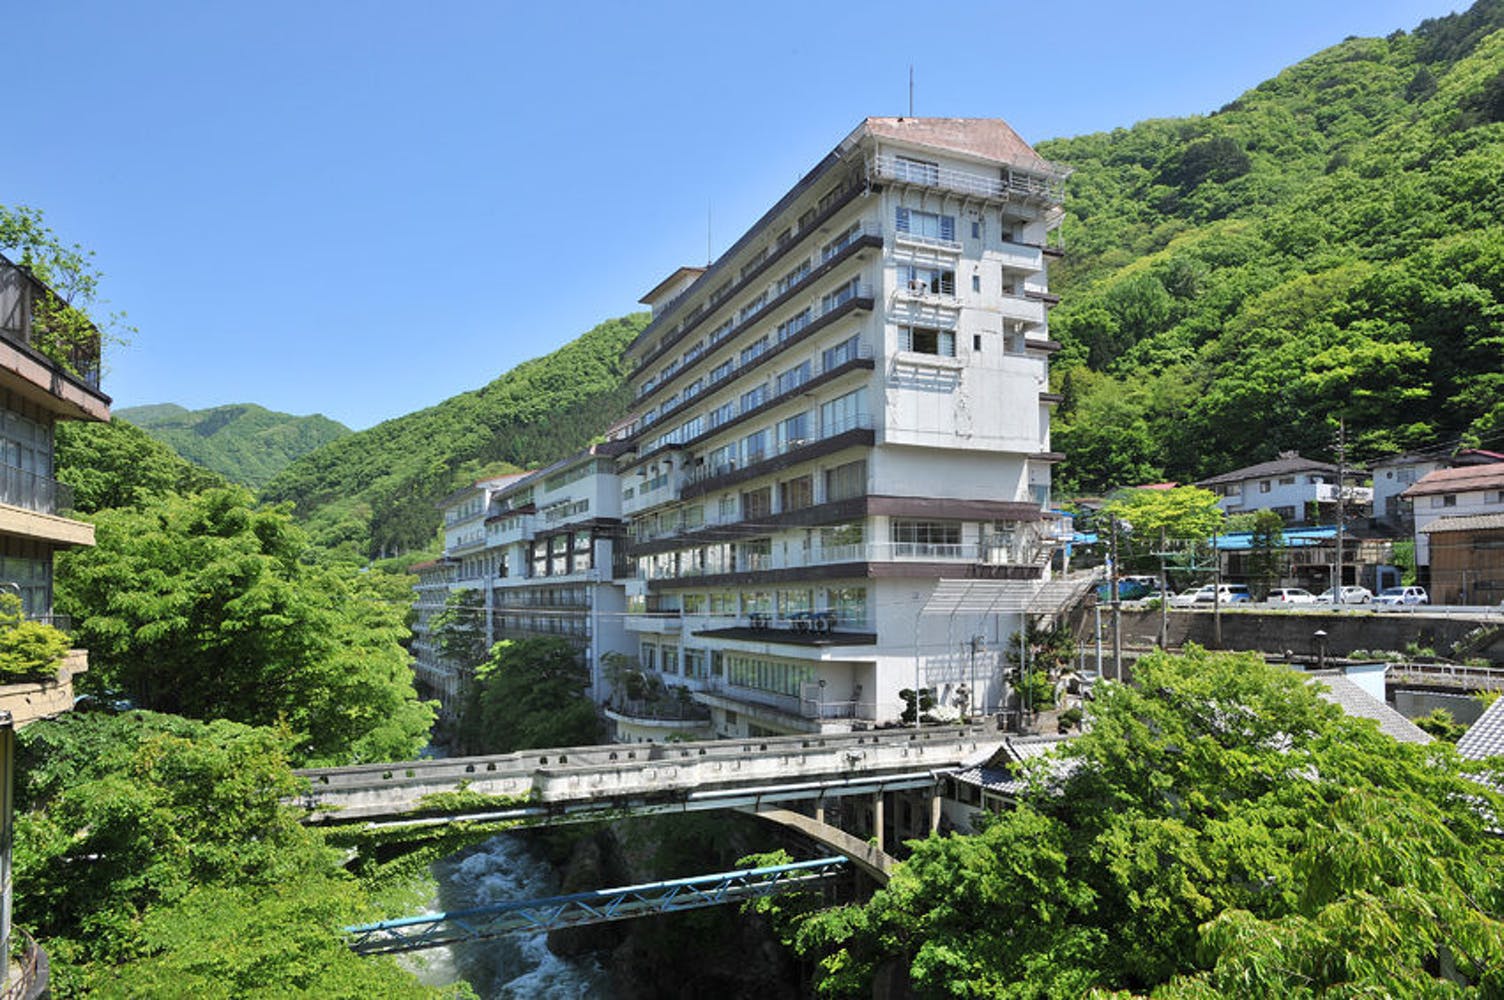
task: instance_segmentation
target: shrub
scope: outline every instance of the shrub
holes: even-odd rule
[[[23,620],[21,599],[14,594],[0,593],[0,683],[42,680],[56,676],[58,667],[71,645],[70,637],[53,626],[39,622]]]

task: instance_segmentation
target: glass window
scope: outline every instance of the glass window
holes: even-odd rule
[[[768,432],[764,430],[758,430],[744,437],[742,442],[743,460],[745,464],[751,464],[762,460],[767,454],[767,446]]]
[[[743,393],[740,399],[740,413],[745,414],[766,402],[768,397],[766,384],[760,384]]]
[[[955,295],[955,272],[951,269],[910,265],[899,266],[898,272],[900,281],[908,291],[921,294]]]
[[[821,405],[821,418],[820,431],[823,436],[829,436],[862,426],[865,422],[866,410],[866,391],[864,387],[825,403]]]
[[[777,294],[782,294],[796,285],[811,272],[811,262],[807,259],[779,279],[777,286]]]
[[[854,278],[838,288],[822,296],[821,305],[821,313],[825,314],[842,305],[846,302],[858,296],[860,289],[858,280]]]
[[[704,614],[708,603],[706,595],[697,593],[683,594],[682,601],[682,612],[687,615],[692,614],[697,615]]]
[[[777,340],[781,342],[795,335],[809,325],[811,318],[811,310],[807,308],[779,325],[776,332]]]
[[[825,501],[830,502],[865,495],[867,483],[867,464],[865,460],[859,460],[825,470],[824,475]]]
[[[863,627],[867,624],[866,588],[831,588],[826,590],[826,609],[834,614],[838,626],[846,628]]]
[[[917,353],[948,357],[955,357],[955,335],[953,331],[929,328],[904,326],[899,328],[900,350]]]
[[[795,614],[810,612],[813,608],[813,591],[806,589],[778,590],[778,605],[780,617],[787,618]]]
[[[786,512],[812,506],[814,502],[813,491],[813,476],[806,475],[793,479],[784,481],[779,484],[780,510]]]
[[[776,394],[782,395],[793,390],[806,383],[811,378],[811,361],[806,361],[779,374],[776,381]]]
[[[777,435],[778,449],[782,452],[792,448],[801,446],[809,441],[811,437],[811,422],[809,413],[799,413],[779,422],[777,426]]]
[[[741,493],[741,515],[743,520],[756,520],[760,518],[766,518],[771,515],[771,487],[767,486],[747,491]]]
[[[732,592],[714,592],[709,595],[709,614],[720,616],[733,616],[737,614],[737,605],[736,594]]]
[[[845,363],[858,357],[859,336],[854,335],[846,340],[830,348],[825,349],[822,354],[822,371],[828,372]]]
[[[768,338],[764,336],[742,350],[740,356],[741,364],[745,365],[759,357],[768,349]]]
[[[955,217],[951,216],[899,207],[896,212],[896,228],[898,232],[911,238],[926,242],[947,243],[955,243]]]

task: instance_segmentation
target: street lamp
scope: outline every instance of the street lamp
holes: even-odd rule
[[[1312,640],[1313,646],[1317,659],[1317,670],[1323,670],[1325,664],[1328,633],[1324,630],[1318,630],[1313,633]]]

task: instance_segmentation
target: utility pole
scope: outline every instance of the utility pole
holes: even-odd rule
[[[1337,504],[1336,513],[1336,538],[1333,575],[1333,603],[1334,607],[1343,603],[1342,596],[1343,580],[1342,575],[1345,522],[1345,419],[1339,419],[1337,450],[1338,467],[1336,489]]]
[[[971,677],[971,685],[969,691],[968,716],[975,715],[981,709],[985,707],[983,700],[979,695],[977,686],[976,659],[978,652],[984,648],[985,637],[979,634],[974,634],[969,641]],[[976,711],[972,710],[973,705],[978,706]]]
[[[1214,615],[1213,638],[1213,646],[1217,649],[1223,648],[1220,608],[1220,592],[1222,580],[1220,550],[1218,542],[1218,533],[1214,532],[1212,540],[1212,555],[1214,562],[1214,596],[1213,607]]]
[[[1121,606],[1119,584],[1118,518],[1114,515],[1111,519],[1111,555],[1112,559],[1111,582],[1111,600],[1113,620],[1113,640],[1115,679],[1121,684],[1122,677]]]
[[[1162,526],[1160,542],[1160,624],[1159,645],[1161,649],[1167,648],[1168,636],[1168,599],[1166,562],[1167,554],[1167,533],[1166,528]]]

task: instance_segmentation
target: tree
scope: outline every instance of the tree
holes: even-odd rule
[[[1219,529],[1225,518],[1216,493],[1192,485],[1168,489],[1132,489],[1120,491],[1102,507],[1105,514],[1131,524],[1135,533],[1143,537],[1201,541],[1208,538]]]
[[[435,614],[430,624],[430,630],[440,654],[447,659],[465,667],[472,667],[486,657],[484,609],[484,595],[477,590],[465,589],[451,592],[446,596],[444,609]]]
[[[73,490],[75,513],[91,514],[107,508],[143,506],[160,495],[194,493],[228,485],[223,478],[184,459],[134,425],[117,418],[107,423],[58,422],[55,432],[55,461],[57,478]]]
[[[281,802],[300,790],[287,762],[294,743],[289,732],[220,721],[205,723],[135,710],[121,715],[83,711],[31,726],[18,735],[16,877],[17,920],[43,936],[53,962],[54,991],[61,995],[94,992],[108,995],[221,997],[296,993],[323,996],[433,996],[393,963],[359,958],[344,947],[336,928],[371,915],[372,906],[354,881],[339,868],[343,858]]]
[[[403,641],[410,596],[399,577],[390,581],[343,566],[309,566],[299,561],[307,542],[284,509],[255,509],[245,490],[227,487],[188,497],[157,497],[137,509],[104,510],[95,516],[96,546],[59,558],[58,605],[74,617],[81,644],[90,649],[94,667],[83,681],[89,690],[125,694],[141,706],[207,719],[220,718],[261,725],[284,723],[300,736],[298,759],[307,764],[410,757],[422,746],[433,717],[431,706],[417,701]]]
[[[477,667],[458,719],[457,732],[461,745],[471,753],[504,753],[526,748],[593,744],[600,740],[600,724],[593,702],[584,694],[590,680],[577,650],[564,640],[552,637],[501,641],[493,647],[489,659]]]
[[[1280,577],[1284,550],[1283,519],[1271,510],[1264,509],[1254,512],[1248,565],[1249,581],[1261,598]]]
[[[14,593],[0,592],[0,684],[56,678],[60,664],[71,645],[68,635],[49,624],[25,620],[21,598]]]
[[[820,960],[819,994],[827,997],[866,995],[877,969],[897,961],[921,997],[1077,997],[1096,989],[1189,998],[1219,996],[1495,996],[1504,986],[1504,846],[1491,831],[1504,799],[1444,746],[1400,744],[1322,700],[1302,676],[1245,654],[1213,654],[1193,648],[1182,658],[1156,653],[1138,661],[1135,686],[1100,686],[1087,730],[1049,760],[1026,768],[1027,787],[1016,810],[996,816],[978,836],[934,836],[922,842],[867,904],[793,916],[785,932],[804,955]]]
[[[42,211],[28,207],[0,205],[0,248],[45,285],[47,290],[32,302],[31,343],[36,349],[77,376],[98,377],[102,340],[121,342],[132,329],[125,324],[124,314],[113,314],[101,320],[90,317],[91,309],[103,304],[97,299],[102,276],[93,263],[94,254],[77,244],[67,245],[45,223]]]

